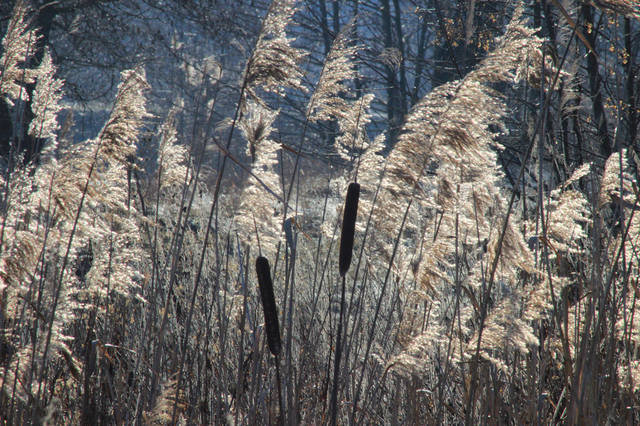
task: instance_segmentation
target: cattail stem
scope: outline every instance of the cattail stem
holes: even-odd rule
[[[284,409],[282,393],[281,379],[280,370],[280,363],[279,354],[274,357],[276,368],[276,376],[278,395],[279,406],[280,422],[281,426],[285,424],[284,413]]]
[[[344,317],[346,277],[345,276],[349,268],[352,258],[355,229],[360,189],[360,185],[354,182],[349,185],[346,197],[342,227],[339,257],[339,272],[342,279],[340,312],[336,342],[335,352],[334,373],[334,379],[331,397],[330,411],[331,415],[330,422],[332,426],[336,425],[337,415],[337,396],[339,388],[340,368],[340,364],[342,352],[342,336]]]
[[[279,356],[281,349],[281,341],[277,313],[277,309],[273,291],[273,287],[268,260],[264,256],[259,256],[256,260],[256,270],[264,315],[267,340],[270,352],[274,355],[275,359],[280,419],[280,423],[284,425],[284,413],[281,384],[280,367],[280,361]]]
[[[346,288],[346,278],[343,274],[342,278],[341,299],[340,313],[338,327],[335,350],[336,352],[334,366],[334,378],[332,391],[330,408],[331,416],[330,422],[331,426],[335,426],[337,419],[337,399],[339,387],[340,369],[340,365],[342,353],[342,335],[344,316],[345,286]]]

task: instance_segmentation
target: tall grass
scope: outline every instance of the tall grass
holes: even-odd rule
[[[550,101],[561,80],[568,77],[563,59],[551,66],[518,1],[511,20],[484,59],[471,72],[428,93],[409,113],[393,147],[385,145],[385,134],[369,139],[373,94],[351,96],[359,49],[350,23],[336,37],[315,83],[304,79],[302,62],[306,55],[286,32],[296,11],[294,1],[274,0],[248,59],[231,114],[207,103],[209,117],[228,115],[223,125],[192,128],[193,141],[180,140],[176,129],[181,110],[173,109],[151,137],[141,138],[142,128],[155,126],[144,104],[148,87],[142,67],[123,72],[109,119],[95,139],[74,143],[58,136],[61,87],[49,54],[37,68],[29,68],[36,34],[28,28],[26,3],[19,2],[2,45],[0,96],[11,108],[22,108],[27,85],[35,85],[32,123],[21,123],[26,131],[46,142],[39,159],[21,159],[18,138],[3,166],[0,237],[0,419],[7,424],[320,424],[637,423],[640,373],[637,303],[640,223],[637,154],[622,148],[603,161],[583,164],[558,183],[548,179],[545,142]],[[522,112],[502,94],[512,90],[540,103],[530,131],[521,135],[527,147],[516,182],[507,183],[499,162],[507,114]],[[335,150],[341,164],[320,177],[307,149],[317,123],[336,120]],[[309,97],[294,143],[278,138],[281,98],[292,90]],[[203,159],[212,146],[218,161],[210,177]],[[227,178],[235,165],[244,174],[241,186]]]

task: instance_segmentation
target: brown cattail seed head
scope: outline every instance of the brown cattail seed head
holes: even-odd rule
[[[281,347],[281,343],[276,305],[274,296],[273,287],[268,260],[264,256],[259,256],[256,261],[256,271],[258,278],[261,299],[263,307],[268,346],[272,354],[276,356],[280,353]]]
[[[351,263],[355,229],[360,189],[360,185],[357,183],[351,183],[348,188],[345,204],[342,227],[339,260],[339,271],[341,276],[344,276],[348,270]]]

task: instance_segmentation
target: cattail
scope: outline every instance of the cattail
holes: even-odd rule
[[[340,313],[336,343],[335,359],[334,366],[334,378],[333,387],[331,395],[330,410],[331,414],[330,425],[336,425],[337,417],[337,399],[339,386],[340,372],[340,364],[342,352],[342,336],[344,316],[345,296],[345,276],[351,263],[358,204],[360,189],[360,185],[356,182],[349,184],[346,198],[344,212],[342,227],[339,260],[339,271],[342,278],[342,284]]]
[[[342,227],[339,260],[339,269],[340,275],[344,277],[349,268],[351,262],[357,213],[360,189],[360,185],[357,183],[351,183],[348,188],[345,205]]]
[[[276,356],[280,353],[281,347],[281,343],[277,313],[275,300],[273,291],[273,287],[268,260],[264,256],[259,256],[256,261],[256,268],[264,314],[268,345],[272,354]]]

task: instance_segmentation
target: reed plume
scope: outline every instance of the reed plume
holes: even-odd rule
[[[60,104],[63,94],[63,81],[55,77],[56,68],[52,60],[50,52],[46,50],[40,64],[36,70],[37,76],[37,81],[35,89],[33,93],[33,100],[31,107],[33,111],[34,117],[29,124],[28,132],[31,136],[47,140],[43,154],[50,153],[54,153],[57,147],[57,131],[59,130],[58,115],[62,108]]]
[[[306,114],[310,121],[315,121],[335,119],[340,119],[347,116],[352,109],[351,104],[342,96],[349,91],[347,82],[354,80],[357,76],[354,59],[359,46],[351,40],[354,28],[352,24],[347,24],[335,38],[326,58],[317,84],[308,104]]]
[[[234,222],[243,242],[260,245],[260,249],[264,255],[275,256],[277,246],[282,237],[282,223],[279,213],[282,206],[279,197],[280,179],[277,172],[280,145],[270,138],[275,129],[271,126],[279,113],[257,102],[249,101],[247,111],[238,125],[247,139],[247,152],[252,158],[251,174],[240,196],[239,207],[235,214]]]
[[[486,348],[509,346],[526,353],[537,341],[529,322],[517,314],[522,294],[516,286],[521,273],[535,273],[535,263],[532,253],[527,246],[517,217],[510,217],[502,233],[499,229],[506,219],[502,216],[508,203],[501,184],[502,175],[495,166],[500,145],[493,129],[500,128],[506,107],[491,86],[500,82],[510,83],[524,81],[531,76],[526,65],[536,64],[540,56],[541,40],[526,26],[520,6],[516,11],[504,35],[496,40],[496,46],[478,66],[461,80],[448,83],[435,89],[412,109],[394,148],[388,157],[387,172],[383,179],[382,202],[375,208],[376,226],[385,232],[380,236],[403,234],[396,258],[396,274],[412,269],[422,290],[411,294],[429,301],[434,319],[419,332],[409,331],[413,336],[404,353],[392,359],[389,365],[409,371],[425,371],[430,359],[438,354],[449,354],[452,362],[460,362],[475,353],[478,331],[473,325],[480,314],[482,300],[477,297],[488,287],[488,265],[496,264],[501,284],[492,297],[500,297],[502,303],[491,312],[487,329],[483,334],[480,355],[502,369],[505,364]],[[457,338],[464,342],[463,351],[452,351],[451,339],[453,331],[448,312],[453,308],[450,288],[471,296],[456,303],[458,311],[455,325]],[[409,209],[404,228],[400,228],[400,217],[389,206]],[[392,239],[388,237],[378,241],[383,248]],[[535,302],[541,309],[548,305]],[[424,236],[417,243],[414,236]]]
[[[10,313],[16,319],[8,333],[14,336],[10,343],[13,355],[4,366],[5,378],[21,384],[15,391],[16,400],[44,409],[41,405],[49,399],[47,370],[60,361],[73,376],[77,377],[80,363],[71,349],[69,331],[88,312],[99,312],[101,321],[108,310],[110,296],[124,296],[130,303],[138,297],[139,271],[143,264],[136,211],[128,202],[125,165],[113,159],[123,160],[135,152],[138,129],[145,115],[143,99],[136,97],[144,89],[143,78],[137,78],[134,84],[128,78],[132,73],[126,73],[112,116],[99,137],[81,144],[54,151],[57,125],[56,118],[61,83],[53,78],[54,68],[47,53],[38,71],[32,107],[35,117],[30,131],[46,140],[44,151],[57,154],[43,156],[39,165],[13,170],[6,214],[2,232],[5,236],[0,262],[3,314]],[[23,339],[25,329],[34,330],[31,338]],[[87,257],[80,254],[89,250],[89,263],[82,264]],[[4,386],[4,392],[12,392],[12,388]]]
[[[259,95],[255,91],[258,87],[266,91],[283,95],[286,88],[300,89],[304,90],[301,81],[303,75],[298,65],[307,54],[301,49],[292,47],[293,38],[287,37],[286,28],[296,10],[295,6],[296,0],[275,0],[271,3],[263,22],[262,27],[254,50],[246,65],[246,85],[250,94],[259,99]]]
[[[30,11],[26,1],[20,0],[15,4],[12,16],[6,33],[2,40],[3,54],[0,58],[0,96],[13,106],[15,101],[19,99],[24,101],[28,100],[28,93],[23,85],[35,82],[37,71],[26,67],[28,59],[34,54],[34,49],[39,37],[35,29],[28,29],[29,25],[25,15]]]

